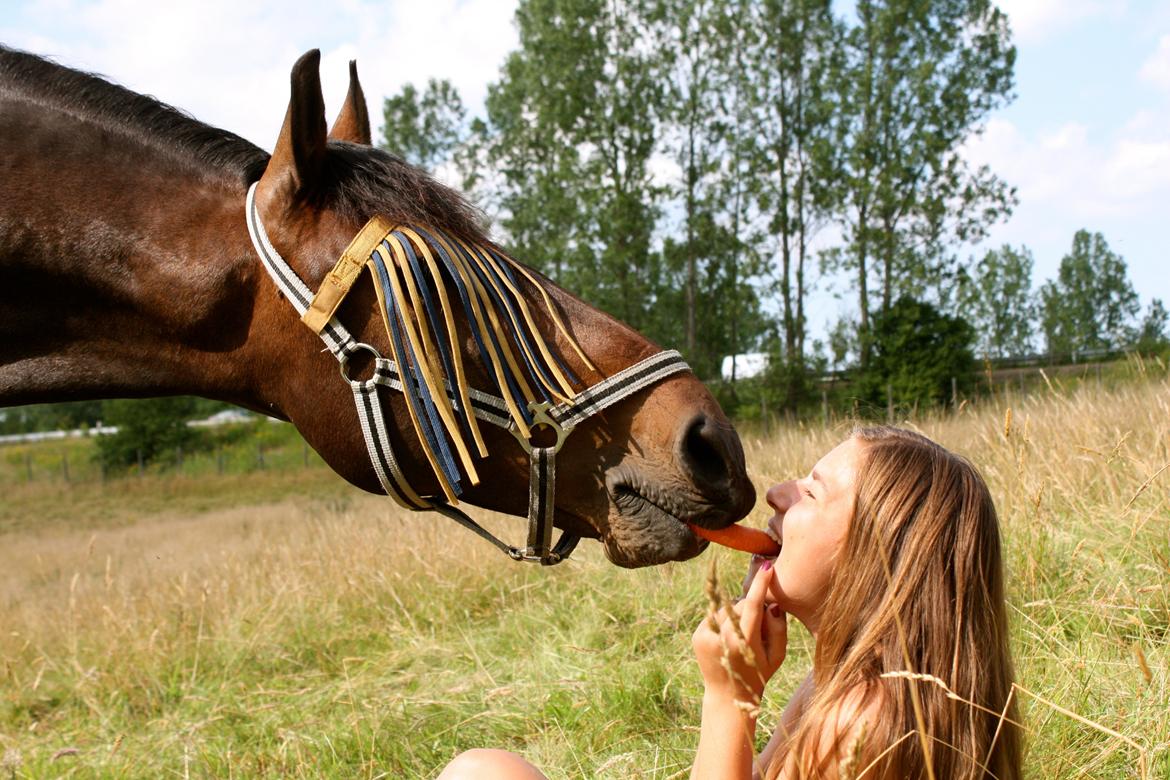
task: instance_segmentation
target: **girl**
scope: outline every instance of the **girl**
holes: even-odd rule
[[[768,526],[783,545],[775,561],[754,559],[742,601],[714,622],[704,618],[691,640],[704,682],[701,731],[691,778],[781,778],[1004,780],[1020,779],[1021,739],[1014,704],[998,523],[988,488],[970,463],[920,435],[899,428],[861,428],[820,460],[806,478],[774,486],[766,496],[775,513]],[[754,756],[755,711],[768,680],[784,662],[788,614],[800,619],[815,639],[813,668],[788,702],[777,729],[758,758]],[[440,775],[441,780],[461,778],[530,780],[545,777],[523,759],[504,751],[480,750],[463,753]]]

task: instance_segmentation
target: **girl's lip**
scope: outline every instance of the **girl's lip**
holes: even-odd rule
[[[774,540],[777,544],[782,545],[783,541],[781,535],[780,520],[775,516],[769,520],[764,529],[765,533]]]

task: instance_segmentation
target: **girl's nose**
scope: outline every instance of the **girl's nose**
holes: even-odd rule
[[[791,480],[784,482],[778,483],[770,487],[766,493],[766,501],[778,514],[782,514],[799,500],[799,489],[796,480]]]

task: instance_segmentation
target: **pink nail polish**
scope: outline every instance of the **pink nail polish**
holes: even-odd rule
[[[773,560],[765,560],[760,569],[766,571],[771,569],[773,565]]]

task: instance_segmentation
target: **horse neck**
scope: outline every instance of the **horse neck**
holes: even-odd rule
[[[264,403],[242,391],[241,366],[247,365],[247,336],[254,307],[255,269],[243,219],[244,186],[223,174],[208,175],[126,135],[17,99],[0,99],[0,143],[5,149],[0,188],[0,287],[6,299],[0,310],[0,405],[107,397],[188,394],[222,398],[255,407]]]

